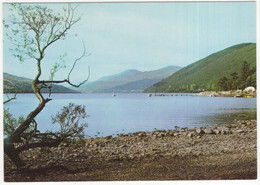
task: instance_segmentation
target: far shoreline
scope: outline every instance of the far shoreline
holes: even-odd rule
[[[258,96],[256,92],[246,92],[238,91],[240,92],[234,91],[212,91],[192,92],[154,92],[150,93],[146,92],[82,92],[78,91],[76,92],[51,92],[50,94],[113,94],[111,95],[116,94],[144,94],[154,96],[192,96],[211,97],[233,97],[239,95],[242,97],[246,97],[250,96],[254,97]],[[34,94],[34,92],[3,92],[3,95],[8,94]],[[41,94],[48,94],[50,93],[48,92],[44,92]]]

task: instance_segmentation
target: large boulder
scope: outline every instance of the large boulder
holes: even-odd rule
[[[211,128],[207,128],[203,131],[207,134],[214,134],[214,132]]]
[[[196,132],[199,134],[205,134],[205,132],[202,128],[198,128],[197,130],[196,128]]]
[[[190,132],[186,135],[189,137],[193,137],[194,135],[194,133],[192,132]]]

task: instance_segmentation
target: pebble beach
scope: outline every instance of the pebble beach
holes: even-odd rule
[[[37,148],[24,151],[20,156],[28,164],[22,169],[17,169],[5,155],[4,166],[4,176],[6,182],[55,181],[108,181],[163,180],[206,180],[233,179],[257,179],[257,120],[239,120],[223,126],[202,127],[190,129],[184,128],[174,128],[171,130],[156,130],[152,132],[141,132],[126,134],[120,134],[116,137],[109,136],[98,138],[90,138],[78,143],[70,144],[62,144],[58,147],[46,148]]]

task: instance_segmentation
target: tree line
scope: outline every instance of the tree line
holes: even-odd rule
[[[219,79],[217,84],[220,91],[221,90],[225,91],[232,90],[237,90],[242,89],[242,90],[249,86],[252,86],[256,88],[256,65],[253,65],[250,69],[250,67],[247,61],[244,61],[242,64],[241,68],[240,73],[234,72],[227,76],[224,76]]]

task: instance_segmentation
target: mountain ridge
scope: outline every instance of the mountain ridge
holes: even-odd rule
[[[169,76],[180,69],[182,68],[179,66],[168,66],[163,68],[151,71],[142,71],[144,72],[134,69],[130,69],[123,71],[123,72],[108,76],[103,77],[96,81],[92,82],[88,82],[83,86],[79,88],[79,91],[87,93],[114,93],[141,92],[146,88],[155,83]]]
[[[167,78],[153,85],[145,90],[144,92],[198,92],[203,90],[217,90],[217,80],[223,76],[227,76],[234,72],[240,72],[242,63],[246,60],[250,66],[254,66],[256,63],[256,43],[243,43],[241,44],[235,45],[219,51],[205,57],[183,68]]]

